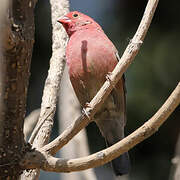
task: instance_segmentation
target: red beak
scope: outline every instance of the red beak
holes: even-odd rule
[[[66,16],[65,16],[60,19],[56,21],[60,23],[63,24],[67,24],[72,21]]]

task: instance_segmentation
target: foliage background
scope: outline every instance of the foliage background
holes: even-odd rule
[[[180,2],[174,0],[170,1],[160,1],[152,23],[146,38],[140,51],[135,61],[131,66],[126,73],[127,99],[127,116],[128,122],[126,128],[126,135],[132,132],[152,116],[162,104],[176,85],[179,80],[180,74],[180,68],[179,63],[180,59],[179,40],[180,35],[179,8]],[[157,133],[147,140],[140,144],[130,151],[130,155],[132,163],[132,169],[130,175],[130,180],[157,180],[161,179],[166,180],[169,178],[171,163],[171,159],[173,158],[175,145],[180,127],[179,116],[180,118],[180,108],[178,107],[175,112],[171,115],[169,119],[160,129]],[[78,10],[92,17],[101,25],[108,36],[113,42],[121,55],[135,32],[143,14],[147,0],[132,1],[128,0],[115,0],[111,1],[107,0],[93,0],[89,1],[79,0],[71,1],[71,10]],[[48,1],[39,1],[35,10],[35,21],[36,25],[35,42],[31,71],[31,77],[29,87],[27,113],[28,115],[32,110],[40,107],[41,100],[44,83],[47,74],[49,62],[51,55],[51,27],[50,6]],[[95,125],[92,123],[87,129],[90,147],[92,153],[102,149],[105,145],[104,142]],[[58,174],[52,173],[41,175],[41,179],[58,179]],[[101,168],[97,168],[98,179],[103,179],[99,173],[107,173]],[[53,132],[53,136],[57,136],[58,132],[57,120]],[[105,170],[110,169],[109,166],[105,166]]]

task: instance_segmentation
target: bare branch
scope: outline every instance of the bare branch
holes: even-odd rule
[[[52,46],[52,56],[50,60],[50,67],[48,72],[48,76],[46,80],[42,98],[41,109],[39,120],[30,138],[29,142],[32,143],[33,141],[33,147],[37,147],[39,148],[43,146],[48,143],[50,136],[53,124],[53,119],[56,109],[56,105],[58,97],[60,83],[63,73],[65,65],[65,48],[66,44],[67,36],[62,26],[57,25],[57,19],[65,14],[69,11],[69,1],[67,0],[50,0],[51,8],[51,12],[52,24],[53,28],[52,33],[53,33],[52,38],[53,43]],[[23,174],[27,177],[22,177],[22,179],[24,178],[33,179],[37,179],[39,175],[39,170],[37,169],[29,173],[30,174],[26,173]]]
[[[60,172],[67,172],[84,170],[89,168],[93,168],[104,164],[116,158],[125,152],[129,151],[132,148],[136,145],[144,140],[149,137],[157,131],[158,129],[166,120],[179,104],[180,102],[180,81],[179,83],[175,89],[163,105],[156,113],[156,114],[143,125],[131,134],[119,142],[110,147],[106,149],[86,157],[74,159],[61,159],[50,156],[49,154],[40,150],[41,151],[36,151],[27,153],[25,159],[21,161],[21,163],[22,167],[27,168],[40,168],[47,171]]]
[[[40,109],[37,109],[33,111],[25,118],[24,125],[24,134],[26,140],[27,136],[29,136],[37,122],[39,118],[40,113]]]
[[[142,44],[149,27],[159,0],[149,0],[144,13],[143,17],[139,26],[136,33],[130,43],[127,47],[122,57],[110,76],[109,77],[95,97],[92,100],[89,105],[84,111],[80,117],[70,126],[58,137],[50,143],[43,148],[43,149],[51,154],[54,154],[61,148],[66,144],[82,129],[86,126],[88,125],[88,123],[92,121],[91,119],[98,110],[105,100],[110,93],[114,86],[120,79],[122,75],[127,69],[129,65],[130,65],[137,54],[141,45]]]
[[[47,171],[60,172],[67,172],[84,170],[90,168],[102,165],[116,158],[133,147],[147,138],[157,131],[158,129],[165,121],[178,105],[180,102],[180,82],[176,88],[164,104],[153,117],[142,126],[121,141],[110,147],[106,149],[96,153],[92,155],[81,158],[75,159],[60,159],[50,156],[49,152],[53,154],[57,151],[60,146],[62,147],[63,143],[65,144],[73,137],[72,133],[77,134],[78,130],[84,127],[84,124],[88,124],[89,120],[88,117],[92,117],[96,112],[99,107],[102,103],[101,100],[103,101],[108,94],[106,91],[111,92],[109,91],[113,88],[112,84],[115,84],[121,76],[137,53],[144,37],[151,20],[154,12],[157,5],[158,1],[149,0],[145,13],[137,32],[122,57],[120,62],[115,69],[110,77],[111,81],[109,80],[104,84],[103,88],[91,102],[90,104],[93,109],[89,108],[86,112],[88,116],[84,113],[73,125],[69,127],[69,130],[64,131],[63,135],[61,135],[63,141],[59,143],[57,139],[45,147],[35,151],[26,153],[25,158],[21,162],[21,166],[24,168],[40,168]],[[74,129],[72,126],[76,127],[78,129]],[[57,144],[52,144],[57,141]],[[80,128],[77,126],[81,126]]]
[[[55,0],[50,0],[51,6],[52,17],[53,33],[53,39],[52,52],[53,50],[52,56],[50,60],[50,67],[46,81],[45,85],[44,90],[41,107],[41,111],[39,120],[38,124],[41,124],[41,121],[45,122],[41,130],[41,132],[43,128],[43,131],[47,134],[42,136],[42,133],[40,132],[36,139],[36,142],[33,143],[34,146],[38,146],[38,147],[42,146],[46,142],[49,137],[53,123],[53,118],[56,108],[59,86],[62,76],[65,64],[65,46],[67,37],[65,32],[64,32],[63,28],[57,25],[56,21],[59,16],[63,16],[65,14],[69,11],[69,5],[68,1],[61,1],[61,4],[59,1]],[[47,114],[51,113],[49,114],[51,114],[50,116],[46,118]]]
[[[46,144],[49,140],[50,135],[53,124],[53,118],[56,110],[56,106],[58,94],[60,83],[65,65],[65,48],[66,44],[67,36],[62,26],[57,25],[57,21],[58,17],[62,16],[68,12],[69,10],[69,2],[66,0],[62,1],[56,0],[50,0],[51,8],[52,19],[53,31],[53,35],[52,56],[50,60],[50,67],[48,72],[48,76],[46,80],[43,95],[40,116],[38,124],[34,130],[36,138],[34,140],[33,146],[36,147],[41,147]],[[36,137],[36,132],[38,132],[37,136]],[[32,138],[30,138],[30,142]]]

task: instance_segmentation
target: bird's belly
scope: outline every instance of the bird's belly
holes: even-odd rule
[[[90,102],[93,97],[94,97],[105,81],[105,74],[103,78],[96,75],[98,74],[94,73],[96,71],[87,71],[85,72],[81,70],[83,69],[77,69],[77,72],[69,72],[71,83],[78,98],[83,107],[86,102]]]

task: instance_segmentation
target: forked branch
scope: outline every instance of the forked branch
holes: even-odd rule
[[[93,168],[104,164],[114,159],[135,146],[136,145],[144,140],[149,137],[157,131],[158,129],[166,120],[179,104],[180,102],[180,81],[175,89],[163,105],[151,119],[150,119],[143,125],[124,139],[110,147],[106,149],[96,153],[89,156],[84,157],[75,159],[64,159],[56,158],[52,156],[45,152],[37,150],[33,152],[27,153],[25,158],[21,163],[23,168],[40,168],[47,171],[60,172],[68,172],[84,170],[89,168]]]

